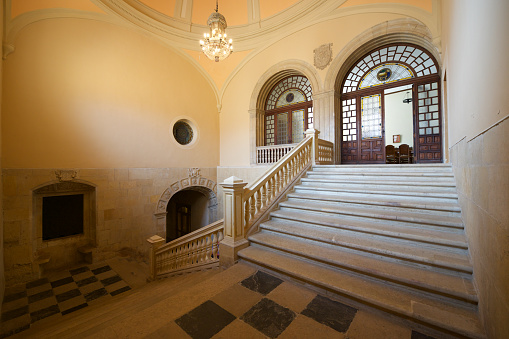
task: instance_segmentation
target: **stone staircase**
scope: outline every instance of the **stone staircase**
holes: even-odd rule
[[[434,165],[416,165],[314,166],[288,196],[270,216],[270,220],[261,224],[259,232],[249,237],[250,246],[238,253],[242,259],[324,290],[388,311],[449,333],[478,338],[484,337],[477,310],[478,300],[472,274],[472,268],[451,166],[438,164]]]

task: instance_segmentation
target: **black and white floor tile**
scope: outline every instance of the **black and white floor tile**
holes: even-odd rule
[[[55,317],[61,317],[105,299],[105,297],[112,297],[132,289],[108,264],[96,264],[60,272],[34,281],[7,289],[3,300],[0,330],[0,339],[28,329],[33,324],[44,319]]]

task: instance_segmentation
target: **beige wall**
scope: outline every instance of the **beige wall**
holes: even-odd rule
[[[509,143],[509,119],[501,120],[509,116],[509,101],[507,81],[509,74],[507,63],[509,56],[509,44],[507,39],[509,2],[503,0],[477,1],[473,0],[461,1],[443,1],[443,43],[444,67],[447,78],[447,102],[450,154],[457,182],[462,212],[474,267],[474,274],[480,298],[480,309],[489,338],[506,338],[509,331],[508,315],[509,311],[509,230]]]
[[[149,168],[217,166],[219,158],[219,123],[215,95],[205,79],[190,62],[147,36],[113,25],[96,21],[76,19],[53,19],[36,22],[23,29],[16,40],[16,49],[4,63],[3,113],[2,118],[3,168],[112,168],[145,167]],[[189,148],[179,147],[170,133],[172,125],[180,117],[185,117],[195,123],[198,129],[198,141]]]
[[[358,14],[327,21],[317,24],[281,39],[249,60],[231,79],[224,92],[220,120],[220,130],[229,132],[222,132],[220,141],[221,153],[220,159],[221,166],[246,166],[250,164],[249,151],[250,140],[249,135],[249,106],[253,92],[259,80],[268,69],[279,63],[291,60],[298,60],[308,65],[315,73],[308,76],[315,76],[319,87],[313,89],[315,95],[322,91],[328,68],[321,70],[314,67],[314,55],[313,50],[323,44],[332,43],[333,58],[339,53],[344,46],[357,36],[366,30],[382,22],[402,17],[395,14]],[[325,128],[334,122],[323,119],[315,118],[315,128],[321,130],[321,139],[326,135]]]
[[[406,93],[409,92],[410,98],[412,95],[412,90],[389,94],[384,95],[385,117],[385,145],[393,145],[398,148],[402,143],[406,143],[411,147],[413,147],[413,116],[412,103],[403,103],[403,99],[406,97]],[[393,135],[401,135],[401,143],[393,143]]]

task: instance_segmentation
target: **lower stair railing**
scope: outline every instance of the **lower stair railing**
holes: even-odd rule
[[[234,177],[230,177],[220,184],[223,189],[224,219],[211,224],[168,243],[164,244],[164,238],[156,235],[146,240],[152,245],[150,262],[151,270],[151,279],[166,275],[200,269],[213,266],[230,266],[237,261],[237,252],[248,245],[247,236],[257,231],[260,224],[268,218],[269,214],[295,185],[313,164],[333,164],[333,143],[318,138],[318,130],[306,130],[306,137],[283,157],[269,168],[258,180],[248,187],[244,188],[247,184],[241,179]]]

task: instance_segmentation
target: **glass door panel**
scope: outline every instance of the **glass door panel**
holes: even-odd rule
[[[279,113],[277,116],[277,144],[284,144],[288,143],[288,112],[284,112],[286,113]]]
[[[292,111],[292,142],[294,143],[298,143],[303,140],[304,136],[304,125],[305,113],[304,109],[302,109],[298,110]]]

